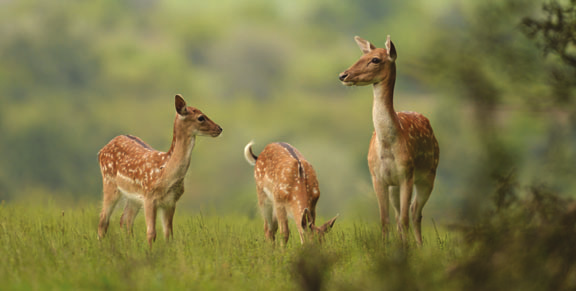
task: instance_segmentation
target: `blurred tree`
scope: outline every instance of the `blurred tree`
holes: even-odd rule
[[[522,23],[525,29],[525,33],[533,39],[537,39],[537,43],[543,51],[545,55],[549,53],[553,53],[559,56],[563,62],[572,67],[576,67],[576,56],[572,50],[576,43],[576,1],[572,0],[568,3],[566,2],[560,3],[555,0],[542,4],[542,10],[546,19],[538,19],[530,17],[523,18]]]
[[[223,211],[237,207],[229,198],[230,193],[249,193],[237,199],[252,205],[253,186],[249,168],[243,160],[240,149],[253,137],[263,144],[280,139],[295,143],[302,149],[323,154],[316,164],[324,177],[327,190],[336,189],[324,200],[333,202],[337,208],[338,197],[356,191],[356,182],[344,186],[329,182],[353,175],[361,176],[365,172],[364,165],[349,157],[360,157],[364,147],[353,147],[355,152],[349,155],[349,143],[326,142],[346,131],[362,137],[359,125],[366,114],[352,109],[362,105],[361,101],[343,102],[346,92],[342,91],[336,78],[342,53],[347,50],[340,38],[341,30],[355,25],[360,31],[378,18],[346,17],[351,0],[336,6],[329,1],[288,3],[257,0],[205,2],[159,1],[78,1],[62,0],[46,3],[30,0],[0,1],[0,147],[3,152],[0,162],[0,200],[18,199],[35,191],[61,196],[74,196],[77,200],[100,199],[100,180],[96,158],[96,151],[115,135],[127,133],[138,135],[160,150],[167,149],[171,131],[174,93],[181,93],[193,104],[202,109],[225,128],[225,134],[218,141],[200,141],[190,172],[189,196],[194,207],[201,207],[213,201]],[[353,165],[337,167],[323,161],[337,153],[343,153],[343,158],[335,160]]]
[[[445,132],[461,132],[464,136],[453,135],[440,136],[440,143],[443,150],[442,162],[448,162],[452,169],[447,169],[457,193],[462,199],[461,211],[463,217],[473,220],[484,214],[484,207],[489,207],[489,195],[496,195],[502,182],[514,177],[521,177],[522,183],[545,183],[570,192],[576,190],[576,185],[568,177],[574,175],[573,163],[575,154],[573,122],[566,122],[568,114],[574,116],[573,98],[569,83],[563,80],[574,80],[564,66],[553,60],[544,58],[536,46],[522,34],[523,28],[522,23],[532,29],[537,21],[527,21],[526,15],[536,14],[537,1],[508,0],[504,1],[484,1],[461,7],[461,13],[464,17],[457,20],[458,25],[448,20],[443,30],[429,47],[434,48],[424,60],[425,79],[443,90],[447,88],[453,93],[442,106],[451,109],[442,111],[448,116],[443,117]],[[469,153],[469,161],[463,161],[453,154],[460,155],[465,151]],[[453,120],[471,120],[470,128],[466,123],[453,124]],[[525,123],[516,125],[522,119],[530,120]],[[459,146],[458,140],[465,142]]]
[[[576,1],[562,2],[551,0],[542,4],[542,15],[534,16],[528,16],[522,19],[522,27],[525,34],[533,40],[546,57],[550,60],[547,68],[548,78],[551,88],[551,93],[548,97],[551,101],[551,112],[550,116],[551,122],[547,132],[548,137],[544,149],[546,159],[544,162],[554,168],[554,172],[562,176],[561,181],[569,185],[573,181],[574,169],[574,162],[576,162],[576,98],[574,91],[576,84],[576,55],[574,51],[576,44]],[[564,189],[576,190],[565,186]]]

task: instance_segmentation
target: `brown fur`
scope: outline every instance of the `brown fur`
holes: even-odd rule
[[[346,86],[359,85],[373,85],[374,91],[373,120],[375,130],[370,143],[368,158],[368,162],[375,192],[378,200],[383,234],[386,236],[389,222],[388,205],[391,201],[395,210],[397,224],[403,240],[409,227],[409,207],[411,211],[415,237],[418,243],[422,245],[421,228],[422,210],[432,191],[439,159],[439,147],[428,119],[419,113],[411,112],[395,112],[393,104],[393,94],[396,76],[396,49],[388,36],[385,48],[377,48],[369,42],[357,36],[355,39],[363,53],[359,60],[338,77]],[[412,191],[415,186],[417,195],[412,200]]]
[[[245,149],[245,156],[248,162],[255,165],[254,177],[256,182],[258,198],[258,204],[265,221],[264,228],[267,239],[274,241],[276,232],[279,226],[285,244],[289,238],[289,232],[287,215],[291,215],[296,223],[302,244],[306,241],[307,233],[315,233],[321,236],[326,232],[331,229],[335,221],[336,217],[319,227],[315,226],[316,213],[315,208],[320,195],[319,187],[316,174],[312,166],[297,149],[286,143],[272,143],[266,146],[259,156],[253,155],[250,142]]]
[[[188,107],[180,95],[175,96],[175,105],[177,113],[175,118],[172,143],[170,149],[166,152],[157,151],[137,137],[126,135],[116,137],[100,150],[98,156],[103,182],[103,206],[100,218],[98,232],[100,239],[106,234],[109,223],[109,219],[117,203],[123,195],[127,198],[126,205],[120,221],[131,233],[134,219],[142,205],[145,211],[147,230],[147,237],[150,247],[156,236],[155,225],[156,213],[159,208],[164,211],[162,216],[165,238],[169,238],[173,235],[172,222],[176,203],[184,192],[184,176],[190,164],[190,158],[196,135],[208,135],[216,138],[223,130],[199,110],[192,107]]]

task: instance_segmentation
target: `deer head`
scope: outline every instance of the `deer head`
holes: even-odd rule
[[[319,227],[315,225],[315,218],[312,214],[308,208],[306,208],[303,213],[301,219],[301,226],[305,233],[307,234],[305,239],[310,240],[316,237],[322,243],[324,239],[324,235],[330,231],[333,227],[337,218],[340,216],[336,214],[336,216]]]
[[[389,72],[393,69],[395,70],[395,62],[397,55],[394,45],[388,35],[385,48],[377,48],[370,42],[357,36],[356,35],[355,40],[363,54],[357,62],[339,75],[339,78],[343,85],[350,86],[356,85],[359,86],[368,85],[378,83],[384,80],[388,79]]]
[[[181,133],[191,137],[196,135],[218,137],[222,131],[222,128],[214,123],[214,122],[199,110],[193,107],[188,106],[180,94],[175,96],[175,106],[178,117],[175,121],[175,133]]]

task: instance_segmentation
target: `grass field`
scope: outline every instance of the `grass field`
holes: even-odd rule
[[[0,266],[0,276],[3,290],[64,289],[121,289],[144,290],[157,289],[244,290],[276,290],[299,289],[302,284],[321,284],[328,290],[380,289],[378,287],[391,284],[400,284],[412,273],[430,273],[426,281],[416,280],[413,284],[429,284],[442,279],[446,266],[458,255],[454,240],[446,234],[425,233],[426,243],[421,249],[409,248],[407,253],[393,243],[394,239],[385,244],[381,240],[377,224],[366,225],[340,220],[323,245],[301,246],[295,231],[286,247],[265,242],[261,220],[241,217],[208,217],[201,215],[176,214],[174,241],[167,242],[161,235],[150,250],[146,242],[144,221],[141,213],[136,221],[134,238],[119,228],[117,216],[113,216],[108,235],[101,242],[97,238],[98,206],[63,211],[54,205],[14,205],[3,203],[0,209],[0,256],[3,262]],[[397,268],[410,272],[403,275]],[[311,277],[302,276],[303,271]],[[426,259],[426,264],[417,263]]]
[[[174,241],[166,242],[161,235],[151,250],[146,243],[144,222],[141,213],[136,221],[134,238],[118,227],[119,213],[113,216],[108,235],[101,241],[97,240],[98,205],[64,211],[52,203],[34,205],[2,203],[0,209],[0,285],[2,290],[224,290],[485,290],[553,290],[561,290],[576,286],[574,262],[574,236],[574,226],[572,221],[558,231],[553,226],[524,217],[527,212],[517,211],[526,224],[521,227],[514,226],[516,216],[499,217],[497,223],[480,224],[467,233],[427,227],[424,233],[424,244],[421,248],[411,245],[403,247],[394,236],[387,242],[382,241],[377,224],[340,220],[322,245],[314,244],[301,246],[294,230],[288,246],[282,247],[264,241],[261,220],[242,217],[218,217],[196,214],[176,213]],[[572,212],[557,212],[559,219],[550,223],[556,224],[569,218]],[[564,243],[548,243],[553,240]]]

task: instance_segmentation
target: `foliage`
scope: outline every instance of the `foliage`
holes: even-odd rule
[[[382,19],[372,13],[370,17],[360,17],[366,12],[383,5],[367,1],[360,6],[349,0],[336,5],[328,1],[281,3],[257,0],[186,3],[176,1],[78,2],[61,0],[56,4],[24,0],[0,2],[0,134],[0,147],[4,153],[0,163],[0,200],[13,201],[42,193],[70,204],[88,200],[96,204],[101,197],[100,176],[96,159],[98,150],[117,134],[134,134],[160,150],[166,150],[170,142],[174,112],[173,96],[180,92],[190,104],[201,109],[224,128],[224,134],[216,139],[200,138],[192,156],[192,163],[186,182],[186,193],[179,205],[182,209],[212,211],[224,213],[233,211],[254,217],[254,187],[251,168],[244,161],[240,150],[254,138],[257,150],[269,142],[285,141],[295,145],[314,165],[320,178],[322,197],[319,212],[328,215],[348,210],[359,214],[366,213],[358,209],[371,206],[371,200],[361,198],[371,193],[365,158],[372,128],[370,114],[371,95],[369,88],[345,89],[336,76],[360,54],[352,39],[355,34],[372,34],[375,42],[381,43],[386,38],[375,28],[383,24]],[[409,108],[413,95],[400,93],[399,108]],[[430,99],[418,101],[418,110],[431,112],[434,102]],[[405,18],[394,13],[401,4],[387,3],[390,17]],[[396,40],[405,42],[412,38],[398,29]],[[399,81],[399,87],[414,93],[408,83]],[[415,47],[404,45],[406,60]]]
[[[465,239],[464,248],[470,251],[468,255],[454,265],[450,271],[450,278],[460,278],[461,288],[468,290],[508,290],[512,289],[533,290],[568,290],[576,288],[576,279],[573,272],[576,267],[576,253],[573,246],[576,241],[576,201],[567,201],[545,187],[535,186],[526,189],[528,196],[524,199],[520,199],[516,196],[517,186],[505,185],[499,195],[501,200],[511,201],[485,214],[479,223],[464,229]]]
[[[576,121],[574,111],[573,85],[561,80],[572,80],[573,72],[553,58],[546,58],[532,40],[524,35],[525,27],[521,24],[529,17],[539,18],[538,1],[507,0],[475,2],[462,11],[462,17],[457,19],[458,25],[451,22],[441,24],[443,33],[438,33],[431,41],[429,55],[425,57],[419,76],[425,82],[447,93],[439,105],[445,109],[437,117],[443,131],[438,133],[441,151],[441,168],[444,162],[450,165],[439,173],[444,175],[456,196],[466,197],[461,202],[461,217],[468,219],[478,219],[485,208],[490,207],[485,195],[496,189],[499,177],[505,177],[514,173],[522,184],[543,183],[572,196],[574,192],[573,182],[574,169]]]
[[[563,62],[573,67],[576,67],[576,58],[570,50],[576,43],[576,1],[572,0],[568,3],[561,3],[555,0],[552,0],[542,5],[542,9],[546,17],[545,20],[536,19],[529,17],[525,17],[522,22],[525,27],[527,35],[532,38],[538,38],[540,43],[541,48],[545,54],[552,53],[559,55]]]

